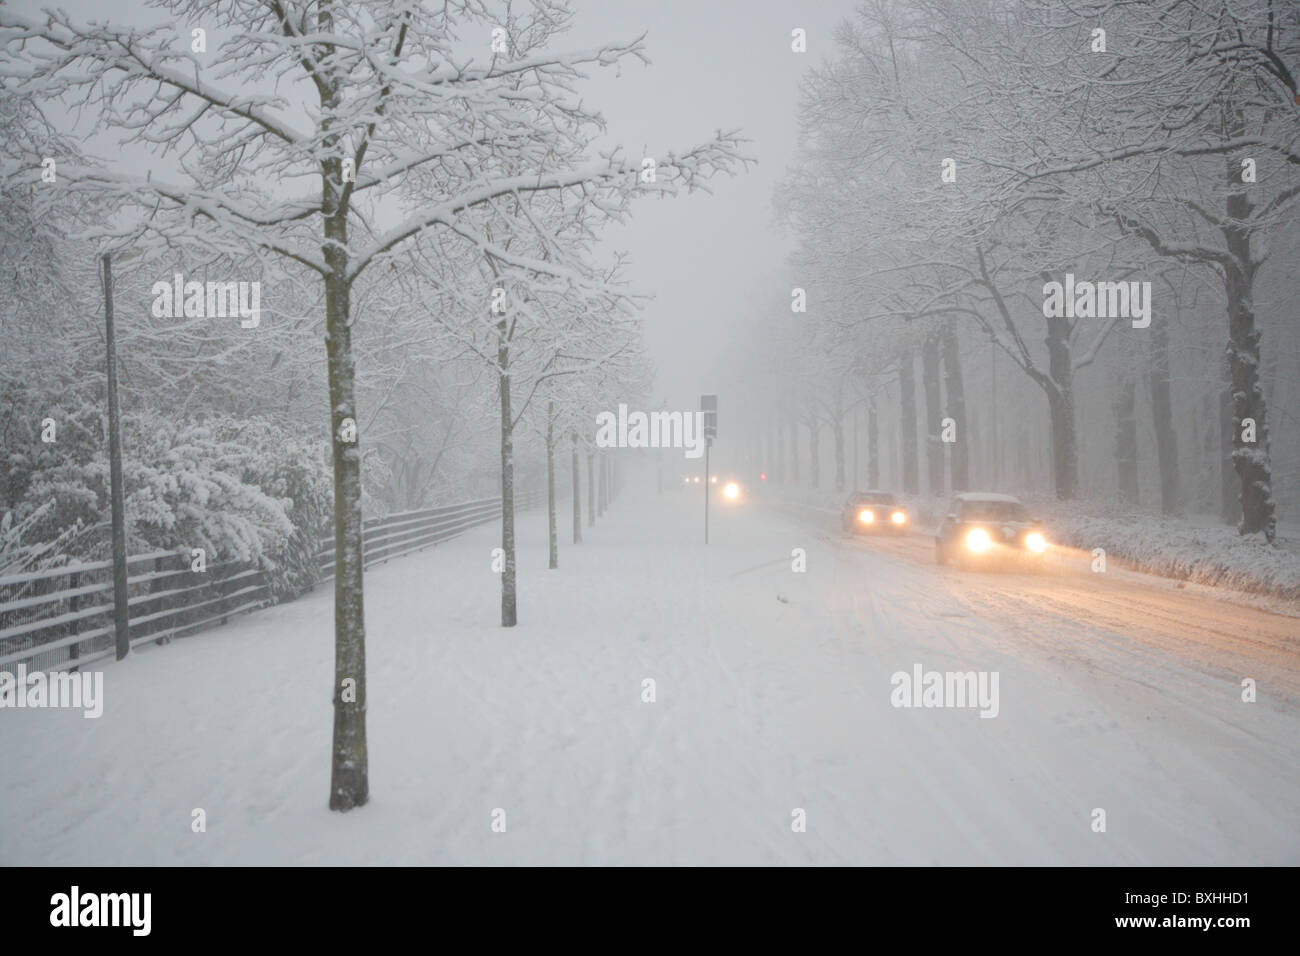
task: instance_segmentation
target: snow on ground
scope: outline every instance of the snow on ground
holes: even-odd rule
[[[870,542],[843,538],[836,522],[755,504],[714,509],[713,544],[702,546],[698,495],[627,491],[578,547],[570,546],[562,513],[561,569],[546,570],[545,513],[521,514],[519,627],[499,628],[499,581],[489,568],[499,532],[490,527],[367,572],[371,804],[345,815],[328,812],[333,602],[325,591],[106,667],[104,717],[49,710],[0,710],[0,863],[7,864],[675,864],[850,863],[875,864],[1300,864],[1300,713],[1293,699],[1268,696],[1273,659],[1260,662],[1261,702],[1241,704],[1236,676],[1180,658],[1176,645],[1134,645],[1075,606],[1028,614],[1018,581],[947,574]],[[891,674],[923,668],[1000,673],[1000,713],[985,720],[973,709],[903,709],[890,706]],[[207,833],[191,833],[191,810],[206,810]],[[1107,832],[1090,830],[1093,808],[1106,809]],[[656,680],[657,702],[641,702],[643,678]],[[807,833],[792,832],[793,809],[807,811]],[[506,833],[491,832],[493,809],[506,810]],[[807,572],[791,571],[794,548],[806,550]]]

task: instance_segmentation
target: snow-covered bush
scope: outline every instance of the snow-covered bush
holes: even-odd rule
[[[128,549],[132,552],[204,548],[209,562],[225,560],[257,562],[276,570],[301,564],[296,555],[305,546],[291,517],[298,502],[304,527],[312,523],[312,537],[320,526],[320,491],[312,476],[325,473],[317,458],[303,457],[288,436],[263,436],[260,447],[236,441],[229,428],[197,423],[176,424],[156,412],[123,415],[123,475]],[[4,396],[6,408],[5,455],[0,507],[8,533],[0,537],[0,564],[31,564],[38,552],[46,565],[74,557],[93,561],[110,555],[110,484],[105,422],[98,402],[88,395],[66,394],[57,400],[26,388],[9,386]],[[41,441],[42,420],[55,421],[54,441]],[[60,542],[58,561],[50,558],[51,542]]]
[[[1230,526],[1201,527],[1181,520],[1148,515],[1100,516],[1081,512],[1077,507],[1061,507],[1046,518],[1053,539],[1063,544],[1086,550],[1104,548],[1108,557],[1121,559],[1138,570],[1207,585],[1216,585],[1300,602],[1300,555],[1283,548],[1270,546],[1259,535],[1241,536]]]
[[[3,472],[0,476],[0,508],[12,532],[0,542],[0,552],[6,556],[1,563],[16,564],[20,547],[30,558],[37,550],[45,556],[38,564],[23,560],[28,568],[56,565],[71,555],[87,557],[95,554],[101,514],[100,495],[92,476],[97,449],[104,445],[101,416],[84,394],[66,392],[61,395],[32,387],[9,377],[0,386],[0,405],[7,411],[0,419],[0,446],[4,449]],[[42,441],[45,421],[53,422],[51,441]],[[54,555],[48,545],[57,541],[65,542]],[[108,502],[105,476],[104,508]],[[104,472],[107,476],[107,461],[103,457]]]
[[[278,599],[291,598],[314,586],[319,578],[319,538],[331,526],[332,490],[329,468],[329,449],[327,443],[300,437],[264,419],[246,420],[222,419],[213,423],[212,428],[219,438],[240,449],[240,472],[243,480],[279,501],[292,525],[292,532],[280,547],[263,558],[273,592]]]
[[[220,439],[209,425],[176,425],[156,418],[147,428],[138,419],[132,428],[124,428],[124,475],[126,491],[126,509],[130,531],[145,548],[204,548],[221,560],[259,561],[282,549],[294,531],[284,503],[244,478],[243,469],[246,454],[242,446]]]
[[[51,505],[46,505],[29,515],[25,520],[16,522],[12,511],[0,512],[0,577],[59,566],[67,562],[67,548],[75,536],[76,527],[68,529],[58,538],[52,541],[36,541],[31,539],[30,531],[44,518]]]

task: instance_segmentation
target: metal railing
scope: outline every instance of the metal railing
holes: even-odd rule
[[[115,655],[115,641],[112,561],[97,561],[0,577],[0,669],[12,671],[20,661],[31,670],[73,669]],[[190,552],[159,551],[127,557],[129,633],[132,648],[147,641],[162,642],[226,622],[233,615],[253,611],[276,603],[266,571],[251,563],[233,561],[210,563],[202,573],[192,570]],[[500,517],[499,496],[448,506],[394,514],[363,522],[363,566],[367,568],[432,546]],[[320,539],[318,584],[333,578],[335,558],[332,535]],[[541,503],[540,493],[516,495],[516,511],[527,510]]]

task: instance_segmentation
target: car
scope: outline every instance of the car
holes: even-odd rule
[[[727,503],[737,502],[745,495],[746,484],[736,474],[715,471],[708,476],[710,495]],[[691,475],[684,475],[683,486],[699,488],[703,480],[699,474]]]
[[[935,541],[937,562],[943,566],[954,560],[962,567],[994,567],[1015,565],[1032,570],[1041,569],[1049,544],[1040,522],[1032,518],[1023,502],[1011,495],[984,492],[956,494],[936,532]]]
[[[711,475],[711,481],[723,502],[729,504],[739,502],[744,494],[745,486],[738,476],[731,474]]]
[[[844,530],[851,533],[887,533],[904,534],[910,523],[910,517],[905,507],[889,492],[872,490],[854,492],[847,500],[842,510],[841,521]]]

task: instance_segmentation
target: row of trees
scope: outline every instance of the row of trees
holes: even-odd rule
[[[898,435],[896,480],[908,491],[969,487],[972,456],[981,458],[980,479],[1014,486],[1038,434],[1047,433],[1052,487],[1061,499],[1115,491],[1133,502],[1152,484],[1164,514],[1182,514],[1190,503],[1233,514],[1241,530],[1274,541],[1277,512],[1268,397],[1272,390],[1294,437],[1291,315],[1298,198],[1300,8],[1271,0],[1205,4],[1174,0],[1125,5],[1089,0],[872,1],[838,31],[836,55],[808,79],[801,102],[802,149],[776,196],[777,214],[798,239],[787,288],[771,288],[754,362],[759,369],[798,364],[785,396],[752,396],[768,449],[792,446],[772,433],[800,422],[808,434],[815,483],[820,433],[828,427],[836,444],[836,487],[843,486],[843,422],[855,407],[868,417],[869,461],[875,466],[878,413]],[[1049,308],[1046,287],[1067,277],[1149,285],[1149,318]],[[1276,352],[1261,346],[1267,329]]]
[[[619,279],[619,263],[598,261],[591,246],[602,224],[624,219],[638,196],[686,193],[740,164],[734,134],[650,159],[592,149],[603,121],[579,96],[584,71],[645,59],[640,38],[569,53],[554,49],[573,16],[561,2],[412,4],[395,0],[164,0],[156,25],[81,23],[59,10],[31,15],[0,7],[0,43],[10,64],[2,79],[6,115],[24,134],[6,145],[6,204],[24,207],[35,230],[14,237],[52,316],[69,302],[53,290],[65,284],[83,310],[94,285],[59,268],[37,246],[80,241],[138,256],[118,278],[136,296],[173,272],[262,281],[268,313],[255,330],[189,317],[150,327],[143,301],[130,310],[142,339],[165,338],[136,385],[164,407],[189,409],[185,390],[201,379],[205,401],[251,413],[275,403],[284,428],[307,428],[320,406],[308,393],[325,392],[336,556],[334,736],[330,807],[345,810],[368,800],[362,517],[368,486],[382,485],[393,504],[427,503],[453,456],[464,454],[462,474],[482,465],[480,424],[489,410],[496,420],[496,472],[503,500],[502,625],[516,623],[514,536],[515,442],[520,431],[542,435],[551,476],[560,436],[570,435],[576,472],[579,435],[588,436],[595,412],[648,378],[633,299]],[[71,328],[57,323],[35,331],[55,353],[69,346]],[[303,346],[315,334],[325,338],[323,371]],[[44,158],[56,159],[57,180],[50,182]],[[95,144],[116,152],[112,159],[95,158]]]

